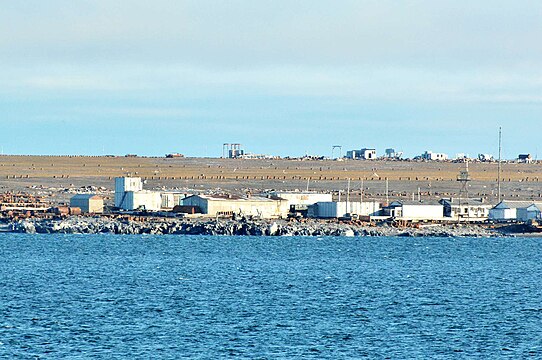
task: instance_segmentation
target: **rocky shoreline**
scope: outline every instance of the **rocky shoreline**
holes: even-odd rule
[[[280,220],[252,220],[242,219],[238,220],[220,219],[155,219],[143,221],[97,217],[74,216],[58,220],[44,219],[27,219],[9,222],[2,229],[9,232],[30,233],[98,234],[102,233],[117,234],[163,234],[196,235],[273,236],[403,236],[416,237],[420,236],[435,237],[492,237],[508,235],[503,232],[480,225],[466,225],[460,224],[434,225],[417,228],[404,227],[400,228],[384,224],[370,226],[366,224],[352,224],[328,221],[308,220],[303,222]]]

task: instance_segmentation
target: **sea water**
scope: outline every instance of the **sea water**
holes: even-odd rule
[[[158,236],[0,234],[0,358],[192,358],[213,359],[230,357],[257,359],[298,358],[336,359],[371,358],[542,358],[542,238],[369,238]]]

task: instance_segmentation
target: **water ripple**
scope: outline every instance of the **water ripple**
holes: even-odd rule
[[[370,238],[277,238],[174,236],[50,235],[0,234],[0,358],[190,358],[211,359],[229,357],[253,359],[300,358],[328,359],[347,358],[509,358],[542,357],[542,286],[542,243],[538,239]]]

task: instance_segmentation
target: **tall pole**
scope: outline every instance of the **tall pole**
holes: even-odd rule
[[[502,139],[502,129],[503,128],[499,127],[499,140],[498,159],[498,170],[497,189],[498,200],[500,203],[501,199],[501,159]]]
[[[349,213],[349,202],[350,186],[350,178],[348,178],[347,192],[346,201],[346,212]]]
[[[389,188],[388,183],[388,178],[386,178],[386,204],[389,205],[389,196],[388,192]]]
[[[469,197],[468,186],[468,182],[465,186],[466,192],[465,190],[467,201],[467,207],[469,203]],[[470,223],[470,210],[468,207],[467,214],[467,223]],[[470,180],[468,173],[468,160],[467,158],[466,164],[467,180]]]
[[[363,203],[363,197],[364,183],[362,178],[361,182],[360,195],[360,203]]]

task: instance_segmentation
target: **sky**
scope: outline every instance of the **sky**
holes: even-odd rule
[[[242,143],[246,152],[284,156],[331,155],[333,145],[342,145],[343,149],[376,148],[380,155],[390,146],[412,158],[426,150],[456,154],[498,153],[498,127],[503,126],[503,157],[511,159],[524,152],[542,158],[540,140],[542,113],[542,1],[469,0],[410,1],[392,0],[289,0],[229,1],[137,0],[125,1],[103,0],[43,0],[5,1],[0,12],[0,147],[4,154],[71,154],[76,155],[133,154],[159,156],[175,151],[190,156],[221,156],[223,143]]]

